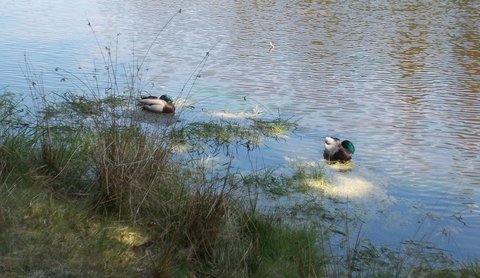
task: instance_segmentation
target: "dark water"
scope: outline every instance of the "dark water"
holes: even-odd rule
[[[177,15],[151,48],[145,63],[144,87],[153,93],[160,92],[177,96],[193,70],[210,50],[209,59],[189,96],[195,108],[188,117],[215,117],[206,112],[247,112],[256,109],[267,115],[281,115],[299,120],[300,129],[284,142],[272,142],[255,162],[245,160],[245,167],[281,165],[297,159],[322,162],[323,138],[328,135],[351,139],[357,148],[353,170],[346,173],[327,167],[337,186],[330,194],[349,198],[367,222],[363,230],[364,236],[380,243],[393,245],[404,239],[429,240],[454,253],[457,258],[468,261],[480,258],[480,172],[480,1],[194,1],[118,1],[86,0],[73,3],[65,0],[43,1],[1,1],[0,24],[0,89],[28,95],[25,73],[25,58],[43,82],[46,91],[65,91],[73,82],[63,82],[54,68],[61,67],[88,81],[93,70],[104,62],[99,48],[107,46],[117,49],[118,62],[126,65],[142,57],[166,22],[181,8],[183,13]],[[94,34],[87,25],[87,20],[92,23]]]

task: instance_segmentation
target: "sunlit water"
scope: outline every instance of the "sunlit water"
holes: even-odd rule
[[[150,93],[167,93],[175,97],[209,50],[208,60],[193,88],[183,91],[195,108],[182,114],[185,119],[216,118],[214,113],[263,111],[267,115],[289,117],[299,121],[299,130],[284,141],[269,142],[252,156],[239,153],[236,158],[240,167],[247,169],[284,165],[295,159],[322,163],[323,137],[329,135],[351,139],[356,147],[353,170],[345,171],[326,166],[335,186],[326,190],[327,194],[348,199],[366,222],[361,235],[380,244],[392,246],[405,239],[430,240],[466,262],[480,258],[480,172],[480,2],[476,1],[321,1],[184,1],[179,4],[174,1],[120,1],[88,0],[73,2],[62,0],[8,1],[0,0],[0,89],[29,97],[28,85],[24,76],[30,66],[46,92],[75,90],[73,77],[53,70],[58,67],[92,83],[94,69],[103,66],[102,52],[106,56],[105,45],[115,49],[114,55],[126,68],[150,49],[145,64],[144,87]],[[171,23],[163,32],[159,32],[181,7],[182,12],[174,17]]]

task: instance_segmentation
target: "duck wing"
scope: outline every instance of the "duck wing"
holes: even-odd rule
[[[151,112],[162,113],[166,113],[164,105],[145,105],[141,106],[146,110]]]
[[[336,152],[331,156],[329,158],[330,161],[335,161],[346,162],[351,160],[353,155],[349,151],[342,147],[341,146],[337,152]]]
[[[158,99],[150,98],[143,98],[145,99],[140,99],[139,102],[144,105],[161,105],[165,106],[167,102],[163,100],[156,98]]]

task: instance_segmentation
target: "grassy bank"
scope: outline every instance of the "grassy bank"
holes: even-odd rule
[[[24,115],[22,105],[11,101],[15,97],[4,93],[1,104],[0,187],[1,200],[0,207],[0,273],[4,276],[112,276],[116,277],[155,276],[295,276],[299,273],[309,276],[321,275],[322,261],[314,231],[309,229],[292,229],[278,224],[270,217],[245,208],[230,191],[241,182],[226,168],[223,172],[212,173],[199,166],[185,167],[185,162],[173,159],[170,144],[174,137],[183,140],[181,136],[172,134],[192,127],[188,126],[167,132],[163,125],[144,127],[137,117],[140,111],[128,106],[129,100],[116,102],[103,99],[70,98],[46,103],[33,115]],[[130,110],[129,117],[116,117],[112,111]],[[94,114],[85,107],[97,107]],[[261,133],[266,129],[263,121]],[[256,132],[247,136],[258,136]]]

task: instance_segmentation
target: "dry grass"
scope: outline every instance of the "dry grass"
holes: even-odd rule
[[[140,213],[151,193],[157,187],[163,185],[165,172],[169,157],[163,138],[152,137],[145,131],[136,126],[119,127],[115,126],[101,131],[93,147],[92,158],[95,173],[97,205],[103,208],[113,209],[120,215],[124,215],[134,223],[138,220]]]

